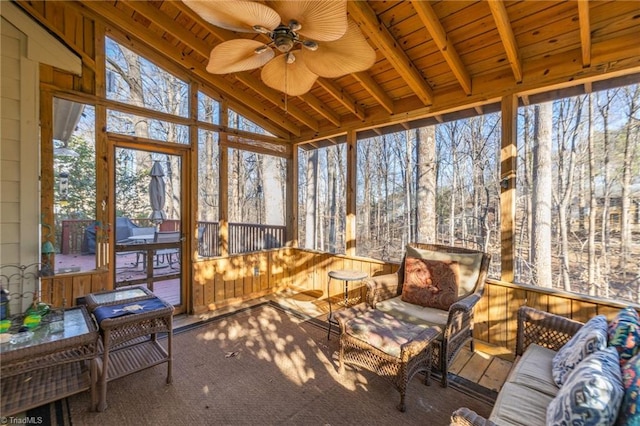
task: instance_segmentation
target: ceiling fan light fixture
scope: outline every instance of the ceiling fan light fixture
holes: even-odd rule
[[[292,64],[295,62],[296,58],[294,54],[292,53],[286,53],[286,63],[288,64]]]
[[[272,32],[267,28],[266,28],[260,25],[254,25],[253,27],[254,31],[255,31],[262,34],[269,34]]]
[[[304,47],[312,51],[314,51],[318,49],[318,43],[314,42],[316,41],[308,40],[304,40],[300,42]]]
[[[266,52],[270,48],[266,45],[264,45],[257,47],[254,51],[257,55],[262,54]]]
[[[297,20],[293,19],[289,21],[289,26],[290,30],[295,31],[299,31],[302,27],[302,26]]]

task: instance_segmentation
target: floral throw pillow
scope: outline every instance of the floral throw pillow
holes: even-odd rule
[[[551,425],[581,425],[588,426],[613,425],[617,418],[624,394],[618,354],[615,348],[610,347],[587,356],[575,369],[561,388],[556,396],[550,403],[547,409],[546,424]]]
[[[607,347],[607,321],[605,315],[599,315],[590,319],[555,355],[552,362],[552,375],[556,384],[562,386],[573,369],[585,358],[592,353],[603,350]]]
[[[619,351],[621,368],[630,359],[640,352],[640,318],[636,310],[630,307],[621,310],[613,320],[609,323],[608,330],[608,345],[614,347]]]
[[[640,426],[640,353],[627,361],[622,368],[622,379],[625,392],[617,421],[617,425],[622,426]]]
[[[401,297],[402,301],[422,306],[444,310],[448,310],[451,305],[457,301],[458,297],[459,275],[458,263],[454,261],[438,261],[411,257],[407,256],[405,260],[405,275]]]

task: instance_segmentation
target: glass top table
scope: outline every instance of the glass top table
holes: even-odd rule
[[[8,361],[7,357],[16,351],[29,349],[36,350],[40,348],[44,350],[51,345],[58,344],[67,339],[73,339],[94,333],[94,338],[97,331],[91,320],[87,314],[86,309],[82,307],[65,309],[62,313],[52,312],[44,316],[39,326],[32,330],[12,334],[10,340],[0,344],[0,351],[3,355],[3,363]],[[50,321],[54,315],[59,315],[59,321]]]
[[[1,386],[0,410],[4,416],[10,416],[61,398],[86,390],[91,390],[90,410],[97,405],[97,375],[98,335],[97,327],[84,306],[65,309],[63,312],[54,311],[45,315],[40,325],[31,331],[12,334],[12,340],[0,344],[0,356],[3,362],[0,364]],[[19,323],[15,327],[21,326],[22,319],[18,317],[13,320]]]
[[[124,288],[88,294],[86,297],[86,301],[90,311],[93,311],[98,305],[113,304],[129,301],[141,300],[156,297],[151,291],[143,287],[134,287],[130,288]]]

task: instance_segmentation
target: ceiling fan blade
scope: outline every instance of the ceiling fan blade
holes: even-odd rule
[[[290,96],[299,96],[309,91],[315,82],[318,76],[311,72],[307,67],[304,60],[300,54],[300,50],[296,50],[289,53],[295,55],[296,59],[294,63],[287,63],[287,54],[277,56],[265,65],[261,72],[261,80],[268,86],[274,89],[285,93]]]
[[[302,36],[317,41],[331,41],[336,40],[343,36],[347,28],[347,0],[307,1],[286,1],[271,1],[267,3],[280,15],[283,24],[288,25],[291,20],[295,20],[302,26],[298,33]]]
[[[266,45],[258,41],[247,39],[236,39],[221,43],[215,47],[211,52],[209,62],[206,68],[207,71],[213,74],[224,74],[249,70],[257,68],[269,62],[275,54],[272,48],[266,48],[260,53],[256,53],[255,49]]]
[[[254,32],[253,26],[258,25],[272,30],[280,24],[281,20],[277,12],[263,4],[251,1],[222,1],[184,0],[183,2],[209,23],[219,27],[238,32]]]
[[[319,76],[329,78],[336,78],[351,73],[363,71],[371,67],[375,62],[376,58],[376,54],[362,34],[357,24],[349,19],[348,29],[344,36],[338,40],[329,42],[318,43],[318,47],[315,51],[303,49],[301,53],[307,66],[311,71]]]

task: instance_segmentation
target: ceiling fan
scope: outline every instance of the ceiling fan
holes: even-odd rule
[[[223,42],[213,48],[206,70],[213,74],[225,74],[255,69],[263,66],[260,77],[267,86],[293,96],[299,96],[309,91],[318,77],[334,78],[368,69],[375,63],[376,53],[367,42],[356,24],[347,17],[347,0],[305,1],[267,1],[263,2],[218,0],[182,0],[187,5],[212,25],[233,31],[265,34],[271,41],[266,43],[256,39],[239,38]]]

